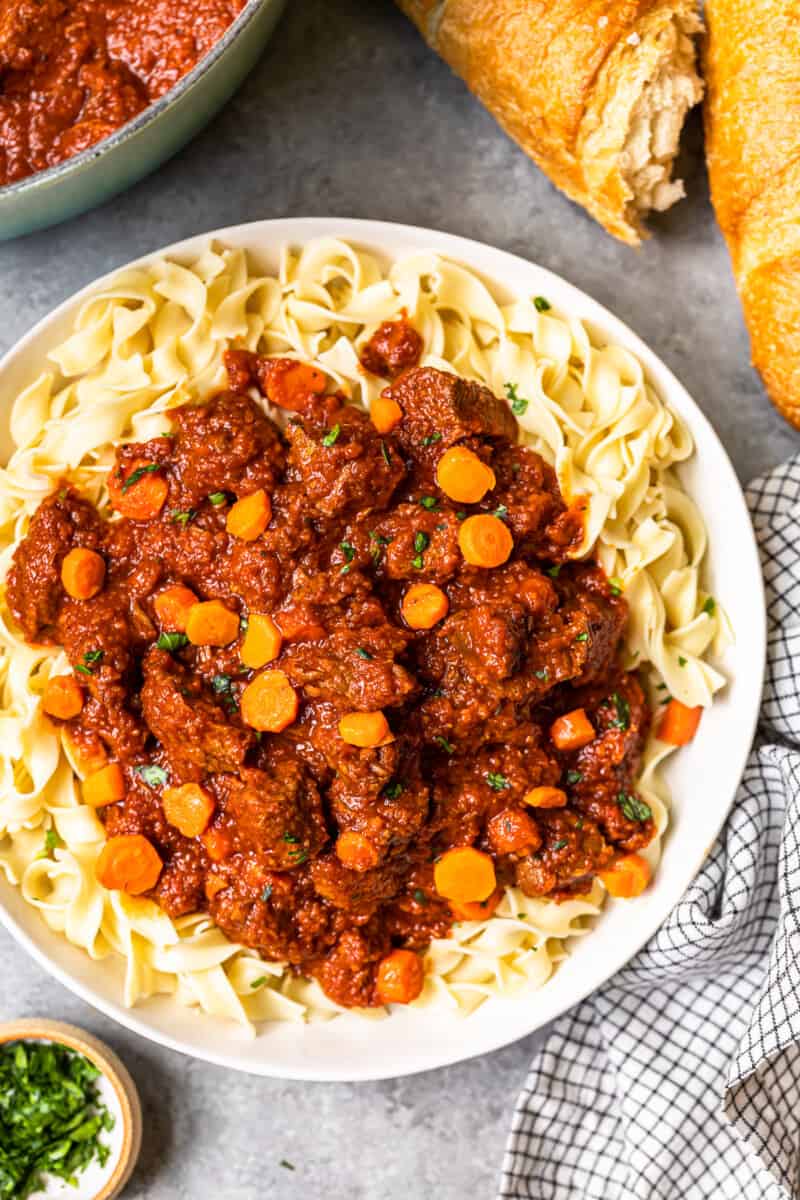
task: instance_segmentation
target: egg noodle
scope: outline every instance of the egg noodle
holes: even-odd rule
[[[581,322],[552,308],[545,297],[524,296],[500,305],[477,275],[432,253],[411,255],[384,269],[375,257],[337,239],[323,238],[283,252],[277,277],[252,274],[244,251],[210,244],[195,261],[183,265],[165,258],[120,272],[80,306],[69,338],[49,353],[50,367],[17,397],[11,414],[12,457],[0,476],[0,578],[4,578],[37,505],[65,478],[110,516],[106,478],[117,442],[161,436],[169,409],[205,399],[227,385],[222,353],[232,346],[301,359],[319,366],[357,404],[366,408],[387,383],[359,368],[358,351],[382,321],[406,314],[425,340],[423,363],[479,380],[512,404],[524,440],[555,466],[564,497],[589,496],[586,544],[628,599],[630,610],[624,653],[627,667],[642,666],[655,709],[667,693],[690,705],[707,706],[724,681],[703,656],[723,649],[729,635],[722,608],[702,590],[701,567],[707,543],[702,519],[673,469],[693,451],[689,432],[653,391],[635,357],[620,346],[599,343]],[[125,959],[124,1000],[127,1006],[159,993],[254,1029],[254,1022],[331,1017],[341,1011],[315,984],[230,942],[205,913],[171,919],[152,901],[101,888],[93,869],[106,834],[95,810],[81,803],[80,767],[64,734],[41,711],[41,696],[48,677],[70,671],[63,650],[25,643],[16,631],[3,594],[0,601],[0,868],[49,925],[96,960],[115,953]],[[493,917],[458,924],[426,952],[426,986],[414,1006],[442,1005],[466,1014],[489,996],[543,985],[566,953],[565,940],[586,934],[606,895],[598,880],[589,894],[559,904],[509,887]],[[657,768],[672,748],[651,737],[638,787],[654,814],[657,836],[645,852],[654,864],[667,818],[667,796]]]

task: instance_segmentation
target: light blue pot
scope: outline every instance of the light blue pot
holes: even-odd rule
[[[105,140],[56,166],[0,189],[0,240],[7,240],[59,222],[102,203],[149,173],[195,135],[229,98],[256,61],[283,11],[285,0],[249,0],[242,12],[209,54],[169,92]]]

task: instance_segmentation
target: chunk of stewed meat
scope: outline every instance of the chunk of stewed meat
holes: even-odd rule
[[[170,414],[175,422],[171,469],[171,475],[180,482],[180,508],[187,510],[200,504],[211,495],[229,492],[241,497],[262,488],[270,490],[283,470],[285,462],[285,449],[278,429],[251,398],[232,392],[222,392],[204,405],[183,407]]]
[[[458,541],[460,522],[455,512],[446,508],[430,511],[412,503],[404,503],[397,506],[371,528],[369,547],[374,562],[379,570],[391,579],[443,583],[453,576],[463,563]]]
[[[146,655],[143,664],[143,682],[141,692],[142,712],[149,728],[162,745],[177,779],[182,781],[196,779],[209,772],[239,771],[248,749],[253,743],[253,733],[229,721],[223,708],[208,695],[200,679],[165,651],[153,648]]]
[[[349,708],[360,711],[370,711],[400,705],[413,695],[418,686],[412,674],[391,656],[367,647],[371,641],[357,630],[341,630],[316,643],[298,643],[290,647],[284,655],[281,666],[293,683],[303,688],[306,696],[345,700]]]
[[[290,422],[286,431],[290,446],[287,480],[301,486],[308,511],[320,517],[328,518],[366,510],[380,510],[387,506],[395,489],[406,472],[399,453],[388,437],[380,437],[365,414],[351,407],[340,409],[330,417],[326,427]]]
[[[336,946],[316,968],[315,974],[327,995],[335,1002],[346,1007],[367,1007],[375,1004],[375,984],[379,960],[389,949],[388,936],[375,933],[368,937],[356,928],[342,934]]]
[[[521,859],[516,863],[515,874],[517,884],[528,896],[535,897],[552,894],[564,889],[577,893],[590,890],[593,873],[612,861],[614,849],[607,843],[595,822],[566,809],[537,810],[536,819],[543,840],[541,848],[535,853]]]
[[[422,338],[406,318],[383,322],[361,350],[360,361],[367,371],[383,377],[392,379],[405,370],[418,364],[422,355],[424,343]]]
[[[503,507],[506,511],[504,518],[512,531],[516,545],[535,552],[547,539],[547,528],[565,508],[554,471],[539,454],[527,447],[503,442],[495,450],[491,462],[496,478],[496,487],[486,498],[482,507],[490,511]]]
[[[317,786],[303,765],[285,749],[280,755],[274,756],[269,770],[241,767],[238,775],[228,774],[217,775],[212,784],[222,812],[216,826],[229,833],[234,852],[255,850],[271,870],[286,871],[297,869],[316,855],[328,837]]]
[[[70,488],[62,487],[41,504],[32,518],[27,535],[16,548],[7,580],[7,598],[12,613],[29,640],[49,641],[54,638],[56,620],[65,595],[60,576],[61,563],[71,548],[79,546],[95,550],[102,547],[104,526],[95,508]]]
[[[487,388],[475,382],[429,367],[417,367],[405,372],[385,390],[384,395],[396,401],[404,415],[394,433],[404,450],[414,458],[424,462],[436,461],[444,449],[462,440],[474,437],[516,441],[518,430],[517,422],[505,400],[499,399]]]

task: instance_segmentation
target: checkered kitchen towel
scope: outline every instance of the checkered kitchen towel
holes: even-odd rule
[[[559,1021],[536,1056],[516,1108],[499,1191],[503,1200],[782,1200],[800,1196],[800,456],[750,486],[748,499],[761,550],[768,605],[768,667],[759,734],[728,822],[703,870],[659,932],[632,961],[602,989]]]

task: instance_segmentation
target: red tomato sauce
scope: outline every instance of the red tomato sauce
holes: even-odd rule
[[[0,4],[0,185],[12,183],[59,163],[104,139],[169,90],[210,51],[245,5],[245,0],[6,0]]]

